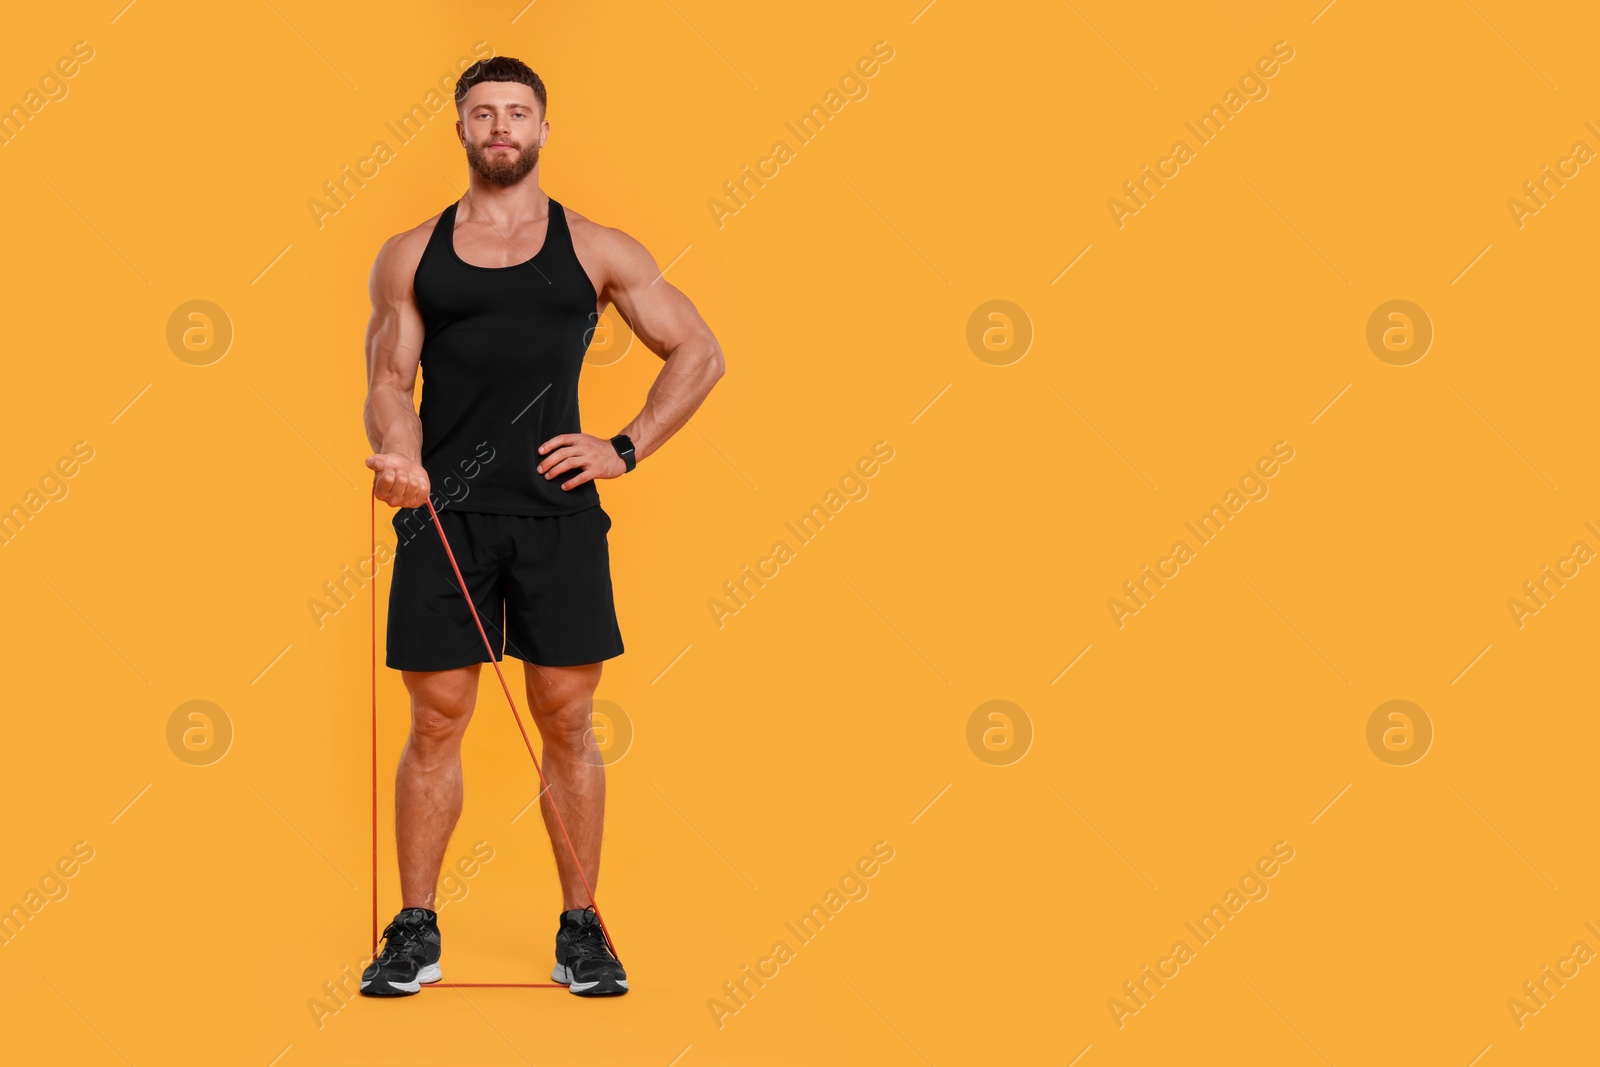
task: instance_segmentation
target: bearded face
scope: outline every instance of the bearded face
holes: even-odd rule
[[[481,143],[468,139],[465,145],[469,164],[483,180],[504,187],[519,183],[537,165],[540,149],[536,141],[521,146],[514,137],[491,135]]]

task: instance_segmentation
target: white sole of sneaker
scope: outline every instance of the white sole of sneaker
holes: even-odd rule
[[[565,966],[558,964],[553,968],[551,976],[552,980],[568,987],[570,992],[577,994],[582,994],[598,986],[600,982],[573,982],[571,972]],[[628,990],[627,979],[617,981],[616,985],[623,990]]]
[[[423,967],[418,973],[417,980],[411,983],[390,983],[390,988],[408,993],[414,993],[419,992],[422,984],[430,984],[438,982],[442,979],[442,972],[439,964],[435,963]],[[360,986],[361,990],[369,989],[371,982],[363,981]]]

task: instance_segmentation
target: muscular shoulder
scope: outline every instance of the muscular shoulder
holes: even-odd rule
[[[643,244],[621,229],[600,224],[567,206],[567,220],[575,251],[582,262],[601,284],[596,287],[603,293],[611,286],[646,268],[653,277],[655,271],[654,260]]]
[[[414,227],[391,236],[380,248],[373,265],[372,282],[374,289],[389,292],[409,292],[419,262],[437,223],[442,215],[442,211]]]

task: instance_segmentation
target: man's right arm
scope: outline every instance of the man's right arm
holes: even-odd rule
[[[391,237],[378,252],[369,282],[372,312],[366,336],[367,395],[364,411],[365,428],[373,453],[365,462],[375,473],[373,495],[394,507],[421,507],[431,492],[428,476],[421,463],[422,429],[414,404],[414,391],[425,327],[416,303],[412,281],[428,235],[425,227]]]

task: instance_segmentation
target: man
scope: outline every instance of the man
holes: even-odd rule
[[[411,731],[396,774],[396,828],[403,908],[384,931],[385,946],[362,975],[363,995],[406,996],[441,978],[435,891],[448,842],[463,805],[460,745],[475,704],[481,666],[489,657],[425,505],[430,496],[495,652],[524,660],[527,706],[542,738],[548,790],[540,799],[563,895],[552,978],[579,995],[621,994],[629,987],[624,969],[608,948],[584,883],[597,884],[604,805],[604,775],[591,728],[592,699],[605,661],[624,652],[613,602],[607,539],[611,519],[601,506],[596,481],[630,472],[685,424],[724,372],[721,349],[691,302],[662,276],[649,252],[631,237],[563,207],[540,188],[538,158],[549,136],[545,86],[519,59],[498,56],[472,66],[456,82],[457,134],[467,154],[470,189],[460,201],[381,246],[369,281],[373,311],[365,342],[369,386],[364,415],[376,498],[399,509],[385,663],[402,671],[412,707]],[[665,362],[641,412],[610,440],[580,432],[578,376],[597,319],[612,303],[640,341]],[[425,377],[419,414],[412,403],[419,364]],[[558,825],[557,807],[572,841],[570,851]]]

